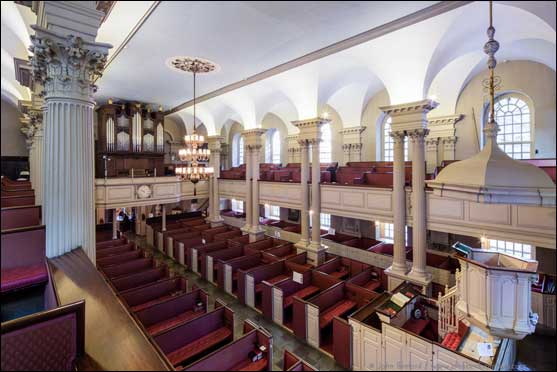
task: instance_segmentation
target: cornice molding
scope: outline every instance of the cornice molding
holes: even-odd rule
[[[357,127],[353,127],[345,128],[339,131],[339,134],[346,135],[359,135],[368,127],[360,126],[355,126]]]
[[[447,125],[454,125],[462,119],[465,116],[461,114],[457,114],[455,115],[451,115],[435,117],[428,118],[428,127],[442,126]]]
[[[410,115],[418,113],[421,114],[427,113],[437,107],[438,103],[430,99],[424,99],[424,100],[407,103],[400,104],[396,105],[386,106],[379,107],[380,110],[389,115],[392,116]]]

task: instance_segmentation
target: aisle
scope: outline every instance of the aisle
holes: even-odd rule
[[[185,268],[160,252],[147,244],[146,239],[142,237],[136,237],[130,234],[129,239],[136,242],[139,246],[148,250],[152,251],[155,257],[164,260],[175,272],[179,273],[188,278],[189,285],[193,283],[208,292],[211,297],[211,305],[215,298],[221,298],[235,313],[235,339],[242,335],[242,327],[244,320],[250,319],[264,327],[273,334],[273,370],[282,370],[282,363],[284,347],[292,351],[302,358],[322,371],[329,370],[344,370],[333,359],[303,342],[299,341],[294,335],[277,325],[264,319],[262,315],[248,307],[239,303],[237,299],[229,295]]]

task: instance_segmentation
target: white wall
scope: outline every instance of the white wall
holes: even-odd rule
[[[524,94],[530,98],[534,105],[533,109],[534,113],[535,147],[539,152],[533,157],[539,158],[556,157],[556,92],[556,84],[555,71],[542,64],[528,61],[512,61],[504,63],[498,63],[496,70],[496,75],[501,77],[501,89],[496,93],[510,92],[518,92]],[[480,150],[477,144],[481,134],[483,113],[487,96],[483,89],[482,80],[487,77],[487,71],[483,71],[472,79],[463,90],[457,102],[457,112],[466,116],[456,125],[458,141],[456,145],[456,159],[464,159],[470,157]],[[477,127],[474,124],[473,110],[474,111]],[[435,114],[432,110],[431,116]]]
[[[19,117],[21,116],[18,108],[11,103],[2,99],[1,102],[1,156],[29,156],[25,140],[25,136],[21,133],[20,128]]]

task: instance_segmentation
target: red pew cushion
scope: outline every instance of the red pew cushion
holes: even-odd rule
[[[48,282],[48,273],[45,263],[24,267],[18,267],[1,271],[1,292],[3,293],[14,290],[23,288],[41,283]]]
[[[355,301],[348,300],[344,300],[339,302],[335,305],[324,311],[319,320],[320,328],[323,328],[330,324],[335,316],[339,316],[353,309],[356,305]]]
[[[207,314],[201,310],[196,312],[192,310],[189,310],[179,315],[174,317],[173,317],[147,327],[149,334],[153,336],[171,328],[177,325],[194,319],[202,315]]]
[[[197,355],[201,354],[207,350],[225,340],[233,334],[230,329],[226,327],[222,327],[206,335],[199,338],[195,341],[184,346],[168,354],[168,358],[173,365],[175,366]]]
[[[307,298],[318,292],[319,292],[319,288],[314,286],[309,286],[300,290],[285,298],[283,307],[286,308],[293,304],[293,297],[295,296],[300,298],[303,299]]]
[[[169,294],[141,304],[130,307],[132,311],[139,311],[158,303],[162,302],[170,298],[172,298],[179,295],[184,293],[184,291],[176,291],[176,292]]]
[[[281,274],[277,276],[266,280],[269,284],[274,284],[279,282],[283,280],[288,278],[290,276]],[[264,284],[260,283],[256,285],[255,288],[256,293],[260,293],[263,289],[263,285]]]

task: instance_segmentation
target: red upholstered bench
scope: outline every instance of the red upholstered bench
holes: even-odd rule
[[[293,297],[298,297],[302,299],[308,298],[309,297],[316,293],[320,290],[318,287],[314,286],[309,286],[300,290],[285,298],[284,301],[283,307],[286,308],[292,305],[293,303]]]
[[[289,276],[282,274],[275,277],[265,280],[267,283],[272,284],[272,285],[281,281],[285,279],[289,278]],[[255,291],[256,293],[260,293],[263,289],[263,285],[264,284],[260,283],[255,286]]]
[[[371,291],[374,291],[381,286],[381,281],[379,280],[372,280],[368,282],[367,282],[363,287]]]
[[[259,360],[254,362],[250,361],[252,360],[247,359],[230,369],[230,371],[263,371],[267,370],[268,365],[268,361],[267,358],[263,358]]]
[[[342,279],[346,277],[349,273],[349,272],[347,268],[348,267],[342,266],[337,269],[337,270],[330,273],[328,274],[338,279]]]
[[[177,316],[160,322],[147,327],[147,330],[150,335],[155,335],[163,332],[177,325],[194,319],[202,315],[207,314],[202,311],[197,311],[189,310]]]
[[[46,263],[42,263],[24,267],[18,267],[2,270],[1,275],[1,293],[5,293],[11,291],[48,282],[48,272],[46,267]]]
[[[232,334],[231,330],[226,327],[222,327],[206,335],[199,338],[195,341],[184,346],[168,354],[168,358],[174,366],[181,364],[181,363],[201,354],[229,338]]]
[[[333,318],[336,316],[340,316],[348,312],[356,307],[356,302],[349,300],[344,300],[339,302],[333,306],[324,311],[320,317],[319,324],[321,329],[332,323]]]
[[[132,311],[139,311],[151,306],[155,304],[157,304],[179,295],[185,293],[185,291],[177,291],[172,293],[152,300],[144,303],[133,306],[131,308]]]

